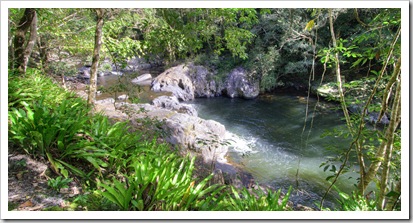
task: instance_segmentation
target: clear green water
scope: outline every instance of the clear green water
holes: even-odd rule
[[[325,132],[344,125],[341,112],[331,109],[336,105],[320,102],[314,115],[313,124],[311,128],[311,119],[316,99],[310,99],[308,117],[305,123],[307,102],[306,97],[286,95],[271,95],[252,100],[235,99],[223,98],[197,99],[191,103],[196,107],[201,118],[215,120],[225,125],[226,129],[236,136],[234,148],[230,149],[228,159],[252,174],[258,183],[265,183],[286,191],[291,184],[295,189],[291,197],[292,202],[314,207],[314,202],[320,201],[329,184],[325,179],[331,174],[319,167],[322,162],[326,161],[328,156],[334,156],[336,152],[326,149],[332,145],[344,151],[349,147],[349,141],[338,137],[320,137]],[[341,190],[350,192],[356,182],[357,174],[352,173],[344,175],[337,184]],[[335,199],[330,196],[327,205],[334,208]],[[307,127],[303,133],[304,123]],[[348,179],[351,175],[352,179]]]

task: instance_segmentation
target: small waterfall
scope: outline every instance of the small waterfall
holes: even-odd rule
[[[256,143],[258,139],[253,137],[245,138],[236,134],[233,133],[227,130],[226,134],[225,135],[225,140],[228,144],[229,149],[236,152],[241,154],[242,155],[254,153],[255,153],[259,152],[253,149],[256,147]]]

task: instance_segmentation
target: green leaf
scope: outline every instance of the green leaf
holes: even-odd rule
[[[391,191],[384,196],[389,197],[399,197],[400,195],[400,193],[395,191]]]

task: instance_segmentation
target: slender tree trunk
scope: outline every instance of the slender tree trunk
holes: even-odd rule
[[[97,75],[99,64],[100,53],[100,49],[102,44],[102,31],[103,23],[104,9],[95,9],[97,17],[97,21],[95,35],[95,44],[94,48],[92,64],[91,68],[90,81],[88,100],[88,105],[93,105],[95,101],[96,96],[97,84]]]
[[[47,37],[43,36],[38,36],[37,41],[37,45],[39,49],[40,56],[43,68],[46,70],[47,70],[49,61],[49,50],[47,46]]]
[[[364,182],[360,182],[358,186],[360,189],[365,190],[370,182],[375,178],[378,171],[381,165],[384,160],[386,153],[387,147],[392,145],[394,138],[394,133],[401,120],[397,115],[397,104],[394,102],[392,106],[392,113],[389,125],[386,130],[385,134],[385,138],[377,150],[375,157],[376,161],[371,164],[370,165],[365,178]],[[401,60],[400,58],[395,69],[392,76],[398,76],[400,72]],[[399,97],[401,97],[400,92],[397,96],[397,89],[394,101],[400,100]],[[386,101],[386,98],[382,99]]]
[[[25,73],[30,56],[37,37],[37,14],[35,9],[27,8],[25,11],[23,16],[20,21],[16,31],[15,39],[14,43],[15,53],[15,65],[21,73]],[[28,41],[26,44],[26,33],[30,28],[30,36]]]
[[[388,140],[383,163],[382,170],[380,186],[380,190],[378,202],[379,210],[383,210],[385,208],[386,202],[385,196],[388,192],[387,187],[389,177],[391,160],[393,149],[394,138],[394,134],[393,133]],[[392,109],[392,114],[391,118],[396,120],[394,122],[394,126],[389,126],[389,128],[392,127],[392,132],[394,133],[396,131],[399,121],[400,123],[401,104],[401,100],[400,93],[401,89],[400,85],[400,81],[398,81],[396,90],[396,94],[395,99],[393,103]]]
[[[349,115],[344,96],[344,94],[342,86],[342,80],[340,71],[339,58],[337,50],[335,53],[336,67],[336,76],[341,105],[346,121],[349,131],[353,137],[355,136],[355,132],[353,124],[351,122],[350,115]],[[360,143],[356,142],[355,145],[358,158],[358,160],[360,167],[360,181],[364,181],[364,172],[365,168],[364,159],[363,155],[361,151],[361,147]],[[332,9],[329,9],[329,14],[330,30],[332,39],[333,47],[336,48],[337,46],[336,39],[334,31],[332,15]],[[362,194],[365,191],[361,191]]]
[[[14,63],[15,59],[14,55],[13,40],[14,39],[11,33],[11,21],[9,17],[8,19],[8,48],[9,56],[8,54],[9,60],[9,68],[13,70],[14,68]],[[8,15],[10,15],[10,9],[8,9]]]

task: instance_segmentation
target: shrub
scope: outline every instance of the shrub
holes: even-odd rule
[[[60,176],[56,177],[58,178],[53,179],[49,179],[48,182],[48,186],[52,188],[53,189],[58,192],[63,188],[68,188],[68,183],[72,182],[72,178],[64,178],[64,179]]]
[[[233,187],[231,187],[233,196],[230,196],[225,199],[225,202],[229,204],[227,208],[231,211],[283,211],[288,210],[287,204],[292,188],[291,186],[286,194],[281,200],[281,189],[275,191],[267,190],[266,193],[261,189],[249,191],[248,189],[244,188],[239,192]]]
[[[192,173],[195,159],[189,159],[189,157],[181,158],[172,153],[167,156],[150,155],[150,154],[141,155],[131,166],[132,170],[131,175],[125,177],[126,182],[122,183],[114,178],[111,182],[98,184],[106,190],[101,192],[103,196],[115,203],[123,210],[138,210],[142,211],[159,210],[168,210],[172,211],[185,210],[206,210],[211,207],[211,203],[218,204],[223,195],[216,197],[210,194],[216,195],[224,188],[217,185],[206,186],[211,176],[196,184],[192,177]]]
[[[41,74],[38,70],[29,68],[24,76],[16,75],[10,72],[9,71],[8,82],[9,83],[8,90],[8,102],[9,110],[13,107],[17,108],[21,108],[24,106],[20,102],[25,102],[29,104],[38,101],[43,97],[46,105],[53,107],[57,105],[66,99],[74,97],[74,93],[65,92],[63,89],[53,83],[51,78],[48,77]]]
[[[337,210],[346,211],[377,211],[377,201],[374,199],[367,198],[361,195],[359,195],[354,192],[350,195],[346,193],[339,191],[339,199],[337,199],[341,206],[341,208]]]

